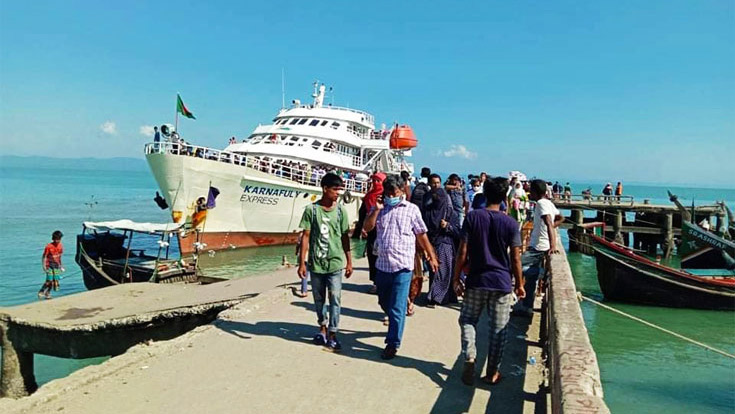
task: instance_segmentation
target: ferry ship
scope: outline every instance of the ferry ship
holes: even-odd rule
[[[232,142],[224,150],[193,145],[182,140],[170,125],[162,125],[163,141],[145,144],[145,156],[175,222],[184,224],[179,239],[182,253],[296,243],[303,209],[321,197],[320,179],[327,172],[335,172],[344,178],[345,188],[340,201],[346,206],[351,224],[356,222],[362,198],[367,190],[369,177],[376,170],[395,174],[405,170],[413,174],[413,165],[407,161],[418,142],[411,128],[406,125],[376,128],[373,115],[360,110],[324,104],[326,86],[315,81],[311,105],[293,99],[291,107],[282,107],[270,124],[257,126],[243,142]]]

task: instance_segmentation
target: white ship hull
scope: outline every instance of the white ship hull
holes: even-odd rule
[[[306,184],[261,171],[248,165],[239,165],[225,160],[175,154],[168,151],[151,151],[145,155],[163,196],[169,204],[174,222],[191,222],[198,197],[207,198],[210,186],[219,190],[216,206],[206,211],[206,218],[197,226],[198,232],[193,229],[180,239],[182,253],[195,252],[195,242],[204,243],[203,250],[213,250],[296,243],[298,235],[300,220],[305,207],[320,198],[321,190],[318,186]],[[357,220],[362,194],[352,190],[353,200],[345,204],[352,224]]]

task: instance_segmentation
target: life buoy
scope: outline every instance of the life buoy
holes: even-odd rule
[[[345,204],[349,204],[353,202],[354,201],[354,197],[350,192],[348,189],[342,196],[342,199]]]

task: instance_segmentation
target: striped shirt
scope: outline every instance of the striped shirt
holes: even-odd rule
[[[427,228],[422,219],[419,208],[411,202],[403,200],[394,207],[387,206],[379,212],[376,225],[377,233],[376,245],[378,253],[376,268],[381,271],[391,273],[401,270],[413,270],[416,240],[416,236],[427,232]]]

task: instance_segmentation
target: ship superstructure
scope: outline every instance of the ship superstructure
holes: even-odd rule
[[[241,142],[232,142],[223,150],[192,145],[180,139],[174,130],[167,126],[161,128],[166,138],[165,142],[145,144],[145,155],[176,223],[185,222],[187,230],[180,241],[183,252],[191,252],[204,248],[208,250],[293,243],[297,240],[299,221],[304,207],[318,199],[321,193],[320,178],[328,172],[335,172],[345,179],[345,193],[341,200],[347,208],[351,222],[356,221],[361,198],[368,189],[368,178],[374,170],[397,173],[403,170],[413,173],[413,165],[405,161],[416,142],[410,127],[398,126],[375,128],[374,116],[364,111],[324,104],[326,85],[315,82],[312,104],[306,105],[295,99],[290,108],[282,108],[270,124],[257,126],[253,132]],[[218,194],[214,208],[206,208],[206,202],[214,191]]]

